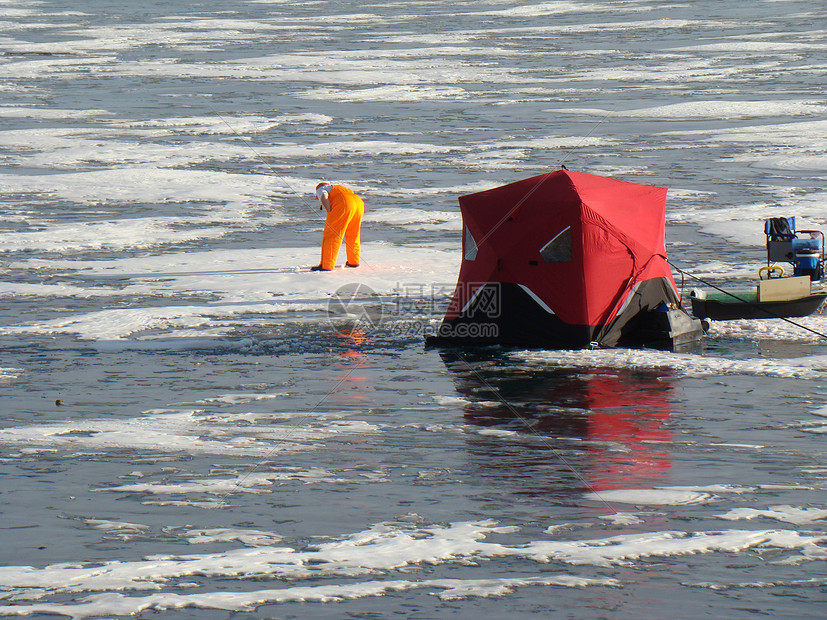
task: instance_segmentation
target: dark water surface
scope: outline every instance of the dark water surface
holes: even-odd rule
[[[772,215],[795,215],[810,228],[824,228],[826,17],[816,3],[512,2],[229,2],[215,8],[201,3],[27,2],[3,5],[0,93],[0,292],[0,404],[0,559],[0,615],[227,617],[583,617],[588,618],[817,617],[825,606],[827,351],[821,314],[797,321],[814,331],[779,321],[720,322],[694,351],[446,351],[424,348],[423,335],[440,317],[454,281],[460,231],[456,196],[560,167],[669,187],[667,243],[673,262],[694,275],[731,286],[750,286],[764,258],[762,220]],[[299,271],[317,257],[320,223],[311,189],[320,177],[354,184],[367,198],[365,269],[327,278]],[[382,321],[364,333],[341,333],[327,315],[328,301],[347,282],[365,283],[387,302]],[[675,274],[684,290],[699,282]]]

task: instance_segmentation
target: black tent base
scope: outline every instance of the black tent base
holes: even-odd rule
[[[681,309],[652,309],[663,305],[663,284],[658,278],[642,283],[627,307],[608,325],[574,325],[564,322],[546,306],[542,304],[523,287],[510,283],[489,283],[456,318],[444,320],[437,334],[426,338],[426,346],[475,346],[498,345],[553,349],[611,348],[616,346],[633,347],[641,346],[677,350],[700,340],[704,331],[700,320],[692,317]]]
[[[706,328],[702,321],[695,319],[682,310],[673,310],[666,312],[652,313],[651,323],[628,337],[621,339],[611,347],[589,339],[576,337],[577,332],[587,332],[593,329],[586,326],[578,326],[564,325],[556,336],[539,339],[504,339],[487,337],[483,338],[434,336],[427,336],[424,343],[428,347],[448,348],[463,347],[508,346],[537,349],[576,349],[599,348],[649,348],[679,352],[693,350],[698,347]]]

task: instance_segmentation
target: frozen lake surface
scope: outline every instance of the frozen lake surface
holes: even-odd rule
[[[667,247],[685,293],[701,279],[726,287],[750,287],[765,260],[763,219],[795,215],[803,227],[825,230],[827,147],[827,17],[819,3],[790,1],[660,3],[641,1],[519,2],[512,0],[359,2],[254,0],[222,3],[0,0],[0,269],[0,404],[0,559],[0,616],[244,617],[577,618],[817,617],[827,603],[827,460],[827,318],[718,322],[695,350],[529,351],[497,348],[448,352],[423,347],[423,336],[436,328],[457,280],[461,223],[456,197],[561,167],[668,188]],[[323,178],[349,185],[366,199],[362,268],[308,273],[319,257],[322,221],[312,189]],[[376,322],[355,333],[349,316],[328,316],[329,309],[366,311]],[[348,302],[355,285],[374,295]]]

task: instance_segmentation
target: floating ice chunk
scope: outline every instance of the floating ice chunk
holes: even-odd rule
[[[218,404],[235,405],[265,400],[278,399],[288,395],[285,393],[257,394],[240,393],[236,394],[228,394],[221,396],[203,399],[194,404]]]
[[[469,405],[472,401],[462,397],[448,396],[437,395],[432,398],[438,405],[451,408],[458,407],[463,407]]]
[[[771,581],[764,581],[744,582],[725,584],[709,582],[685,583],[690,586],[710,589],[716,591],[725,591],[733,589],[750,588],[764,588],[781,587],[788,588],[815,587],[822,587],[827,583],[827,579],[817,577],[809,579],[796,579],[792,580],[786,579],[782,580],[774,579]]]
[[[425,303],[428,313],[436,295],[445,295],[445,307],[456,280],[456,267],[459,257],[453,248],[404,247],[378,242],[362,244],[364,261],[358,271],[338,269],[328,274],[311,274],[300,266],[318,259],[318,247],[188,252],[97,261],[31,259],[14,264],[25,269],[65,269],[68,276],[98,284],[87,288],[77,285],[69,289],[38,289],[41,294],[95,295],[102,283],[116,282],[109,294],[118,297],[140,296],[207,297],[210,301],[180,305],[166,304],[111,309],[59,316],[49,320],[0,327],[1,333],[74,333],[87,340],[105,341],[98,346],[119,348],[129,336],[131,346],[151,348],[198,346],[199,337],[207,346],[229,336],[233,329],[232,317],[238,316],[241,323],[249,325],[249,314],[258,315],[313,313],[327,310],[332,293],[355,278],[383,299],[399,299],[397,313],[401,316],[410,305],[412,313]]]
[[[474,596],[478,597],[501,596],[513,593],[517,588],[526,586],[539,585],[567,587],[611,586],[617,587],[621,585],[619,581],[611,578],[588,578],[571,575],[554,575],[548,576],[517,578],[453,580],[449,579],[429,580],[430,587],[442,587],[447,588],[437,596],[443,600],[455,600]]]
[[[563,112],[573,114],[607,114],[614,118],[679,119],[738,118],[790,116],[797,115],[817,115],[823,113],[827,108],[822,100],[803,100],[795,101],[786,99],[774,101],[730,101],[712,100],[684,102],[626,110],[596,110],[573,108],[554,110],[556,112]]]
[[[229,528],[216,528],[212,529],[196,529],[188,530],[183,534],[190,544],[200,544],[222,542],[230,542],[237,541],[247,546],[254,547],[270,545],[281,540],[283,538],[275,533],[256,530],[237,529]]]
[[[365,217],[365,221],[387,223],[415,230],[459,230],[461,226],[461,217],[459,212],[429,211],[410,208],[398,208],[392,209],[388,208],[369,212]]]
[[[827,420],[821,419],[816,419],[818,420],[807,421],[799,423],[798,425],[803,431],[811,433],[822,434],[827,433]]]
[[[0,106],[0,117],[49,120],[85,119],[106,116],[104,117],[112,116],[112,113],[103,109],[72,109],[49,107],[37,107],[33,105],[24,107],[6,106]],[[9,9],[4,6],[4,13]]]
[[[759,358],[747,359],[732,359],[685,353],[676,353],[654,350],[606,349],[590,351],[525,351],[513,353],[513,357],[519,361],[563,368],[590,368],[595,367],[644,369],[655,370],[664,369],[673,374],[691,377],[730,375],[767,376],[803,379],[823,379],[827,370],[827,356],[816,356],[782,359]],[[752,340],[765,324],[760,321],[728,321],[727,324],[744,323],[744,337]],[[784,329],[784,336],[797,336],[805,340],[818,338],[792,326],[784,328],[776,322],[775,329]]]
[[[585,499],[614,503],[619,503],[647,505],[687,505],[708,503],[714,496],[709,493],[680,489],[667,489],[635,489],[613,490],[603,490],[585,494]]]
[[[560,574],[548,576],[489,579],[448,579],[368,581],[357,583],[304,586],[235,592],[219,591],[194,594],[160,593],[143,596],[129,596],[115,592],[89,596],[79,603],[41,603],[0,607],[0,615],[56,614],[70,616],[77,620],[90,617],[131,616],[152,610],[162,611],[192,608],[248,612],[262,605],[295,602],[322,602],[326,603],[380,596],[395,592],[404,592],[419,589],[442,590],[438,595],[443,600],[456,600],[473,596],[478,597],[500,596],[525,586],[588,587],[618,587],[622,584],[613,578],[590,578]]]
[[[407,85],[392,84],[387,86],[369,87],[354,89],[336,89],[330,87],[310,90],[302,94],[304,98],[316,100],[334,100],[342,102],[368,102],[373,103],[383,101],[402,102],[400,101],[413,102],[440,100],[444,99],[457,100],[470,98],[469,92],[459,87],[441,86]]]
[[[5,380],[14,379],[20,376],[24,372],[22,369],[10,368],[0,368],[0,380]]]
[[[637,524],[643,523],[643,519],[635,513],[623,512],[617,512],[610,515],[604,515],[599,517],[600,519],[608,521],[615,525],[622,526],[636,525]]]
[[[723,514],[717,515],[720,518],[728,520],[749,520],[757,518],[768,518],[797,525],[811,524],[819,520],[827,519],[827,509],[794,507],[789,505],[772,506],[767,509],[756,509],[745,507],[733,509]]]
[[[96,529],[107,531],[134,532],[143,532],[147,531],[151,528],[148,525],[125,522],[121,522],[97,519],[84,519],[84,523]]]
[[[168,413],[153,413],[128,419],[96,419],[80,421],[58,421],[0,429],[0,445],[22,445],[28,449],[65,451],[68,459],[72,457],[71,451],[96,452],[102,450],[131,449],[144,453],[170,453],[260,456],[271,454],[275,445],[280,450],[309,450],[325,439],[336,436],[377,432],[379,427],[360,420],[326,420],[322,417],[308,419],[301,425],[240,426],[230,418],[225,420],[202,416],[196,411],[179,411]],[[209,483],[195,485],[204,493],[207,484],[216,489],[239,486],[233,481],[212,479]],[[274,473],[269,481],[252,479],[247,482],[253,488],[279,479],[279,473]],[[305,472],[305,479],[314,480],[315,473]],[[150,491],[136,486],[131,491]]]
[[[827,417],[827,405],[823,405],[811,413],[818,416]]]
[[[516,431],[507,430],[503,429],[491,428],[483,428],[478,431],[478,434],[488,436],[507,438],[520,438],[520,434]]]
[[[39,568],[28,566],[0,566],[0,588],[16,591],[15,606],[0,607],[0,615],[42,612],[63,613],[77,617],[131,613],[150,608],[163,609],[199,605],[227,609],[247,608],[263,601],[328,600],[363,596],[367,590],[379,595],[395,589],[412,587],[409,582],[372,582],[352,583],[354,577],[413,566],[464,563],[484,558],[520,558],[543,562],[558,561],[575,565],[608,566],[627,564],[635,560],[717,552],[736,553],[750,549],[801,550],[794,562],[823,557],[827,552],[822,546],[827,536],[807,535],[788,530],[734,530],[693,533],[674,531],[636,533],[595,539],[533,541],[508,545],[485,541],[488,534],[517,534],[518,528],[499,526],[495,521],[461,522],[444,525],[424,525],[414,522],[384,522],[342,538],[302,549],[264,545],[209,554],[157,555],[133,561],[57,564]],[[289,588],[259,592],[223,592],[225,598],[216,600],[208,592],[205,598],[189,598],[170,592],[131,599],[112,592],[130,590],[161,590],[176,582],[196,575],[240,579],[299,579],[346,578],[351,583]],[[452,590],[446,597],[501,594],[509,584],[487,579],[469,582],[449,580],[421,581],[416,587],[440,587]],[[570,586],[617,585],[613,580],[594,580],[566,575],[521,578],[520,583]],[[87,598],[80,605],[65,607],[58,603],[23,604],[25,600],[40,600],[52,596],[66,600],[66,593],[103,592],[107,594]],[[206,536],[230,537],[230,532],[205,531]]]
[[[736,553],[750,548],[766,548],[797,549],[814,547],[826,540],[827,536],[806,536],[793,531],[777,530],[750,531],[746,530],[730,530],[715,532],[688,532],[668,531],[622,535],[604,539],[577,541],[551,541],[534,542],[526,547],[526,552],[536,560],[545,562],[555,560],[577,565],[609,566],[628,563],[633,560],[654,557],[664,557],[716,552]]]
[[[71,224],[53,225],[41,231],[29,232],[5,232],[0,240],[0,252],[33,251],[43,251],[48,252],[69,251],[74,252],[99,249],[116,250],[151,247],[171,243],[180,243],[197,239],[216,238],[226,234],[227,230],[220,228],[192,228],[178,229],[185,221],[180,218],[153,217],[149,218],[126,219],[101,222],[79,222]]]
[[[267,490],[262,488],[291,481],[298,481],[307,484],[330,483],[359,483],[360,479],[349,479],[335,476],[326,470],[317,468],[306,470],[271,472],[256,472],[246,473],[234,478],[217,478],[195,479],[179,483],[135,483],[98,489],[102,491],[145,493],[160,495],[171,495],[197,493],[224,494],[240,492],[261,493]],[[360,482],[373,482],[377,481],[364,479]]]
[[[483,16],[487,15],[517,17],[538,17],[552,15],[558,15],[570,13],[576,13],[581,14],[591,12],[603,12],[611,9],[596,3],[584,3],[576,2],[556,1],[554,2],[544,2],[523,4],[518,6],[476,12],[474,14]]]

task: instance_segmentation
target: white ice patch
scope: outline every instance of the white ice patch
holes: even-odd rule
[[[660,488],[656,489],[638,489],[604,490],[587,493],[583,498],[603,502],[639,505],[685,505],[704,504],[709,502],[714,498],[711,494],[692,490],[668,488]]]
[[[604,12],[612,9],[608,8],[596,3],[586,3],[576,2],[556,1],[554,2],[541,2],[522,4],[517,6],[471,13],[475,15],[506,17],[541,17],[551,15],[560,15],[570,13],[575,13]]]
[[[141,532],[146,532],[150,530],[149,526],[142,524],[96,519],[84,519],[85,524],[93,528],[110,532],[115,532],[131,534]]]
[[[769,341],[806,342],[823,342],[825,337],[821,335],[827,333],[827,315],[817,313],[807,317],[798,317],[786,320],[782,319],[739,320],[725,321],[710,321],[710,328],[707,334],[714,337],[722,337],[752,341],[756,340]],[[785,361],[793,365],[800,363],[809,365],[812,361],[812,370],[823,370],[825,358],[817,356],[805,358],[792,358]],[[769,367],[766,372],[774,374]]]
[[[323,88],[310,90],[302,94],[304,98],[312,100],[333,100],[352,103],[361,102],[368,102],[372,103],[384,101],[391,102],[420,102],[440,100],[457,100],[470,98],[471,94],[459,87],[437,86],[393,85],[369,88],[345,89]]]
[[[662,370],[671,375],[677,374],[687,377],[699,377],[729,375],[740,375],[808,379],[823,379],[827,371],[827,356],[816,356],[778,360],[763,358],[755,358],[743,360],[650,350],[608,349],[604,350],[548,351],[525,351],[512,354],[514,358],[522,362],[562,368],[590,368],[597,367],[651,370]],[[751,324],[762,321],[744,321]],[[754,330],[749,339],[756,337]]]
[[[827,48],[820,40],[809,43],[799,40],[794,42],[778,41],[762,41],[738,40],[729,42],[719,42],[690,46],[673,48],[669,51],[728,53],[747,53],[752,57],[756,52],[761,53],[783,52],[797,55],[805,50],[824,52]]]
[[[355,138],[347,141],[319,140],[309,143],[291,143],[271,145],[257,147],[256,151],[270,158],[278,158],[287,160],[301,156],[314,158],[331,157],[336,157],[347,154],[375,157],[390,155],[407,155],[441,153],[447,153],[453,151],[455,147],[438,145],[429,143],[388,140],[360,140]],[[306,185],[312,186],[308,181]]]
[[[731,442],[714,442],[709,445],[720,447],[739,448],[741,449],[758,450],[765,448],[767,446],[760,444],[732,443]]]
[[[813,411],[812,414],[815,415],[823,417],[827,417],[827,405],[824,405]]]
[[[803,588],[823,588],[827,583],[827,579],[817,577],[808,579],[775,579],[762,581],[727,583],[727,584],[707,582],[686,582],[685,585],[694,587],[705,588],[715,591],[726,591],[739,589],[752,588],[764,590],[771,588],[798,589]]]
[[[36,425],[7,427],[0,430],[0,444],[19,449],[21,453],[9,455],[27,458],[39,451],[60,451],[73,459],[80,453],[93,453],[116,450],[134,450],[141,453],[153,453],[214,454],[228,456],[264,457],[276,451],[309,450],[318,446],[320,442],[337,436],[375,434],[377,427],[363,421],[310,419],[306,414],[300,418],[302,424],[239,425],[234,416],[205,415],[196,411],[175,411],[166,413],[150,412],[135,418],[44,422]],[[243,481],[211,480],[194,484],[198,491],[209,491],[208,485],[219,486],[223,489],[241,487],[247,484]],[[274,481],[258,481],[255,476],[250,476],[249,485],[269,484]],[[152,487],[149,483],[141,486]]]
[[[221,222],[241,220],[251,206],[272,206],[271,192],[280,185],[277,180],[261,175],[233,174],[217,171],[183,170],[145,166],[137,166],[78,172],[69,172],[41,175],[2,175],[0,189],[10,193],[32,193],[42,197],[57,198],[73,203],[97,205],[108,202],[144,205],[151,203],[186,203],[195,201],[214,206],[208,217],[202,216],[201,222],[211,221],[209,216]]]
[[[45,120],[55,120],[78,119],[83,120],[91,118],[107,117],[111,117],[112,113],[106,110],[90,108],[86,109],[71,109],[48,107],[50,108],[32,106],[22,107],[0,105],[0,117],[11,118],[19,118]],[[7,144],[5,137],[0,137],[0,144]],[[0,132],[0,136],[6,136],[10,132]]]
[[[78,222],[70,224],[54,224],[41,231],[27,232],[6,232],[0,235],[0,252],[28,251],[33,252],[78,252],[92,250],[123,250],[150,247],[173,243],[181,243],[194,240],[220,237],[229,232],[223,228],[179,228],[186,221],[182,218],[160,217],[145,218],[92,222]],[[0,283],[9,292],[27,290],[14,283]]]
[[[372,483],[384,480],[378,475],[373,476],[361,471],[357,476],[344,477],[335,475],[331,472],[321,468],[311,468],[303,470],[289,470],[274,472],[259,472],[253,471],[231,478],[214,477],[198,479],[194,478],[178,483],[163,483],[153,482],[128,484],[109,487],[97,490],[103,491],[157,495],[207,494],[222,495],[237,493],[268,493],[272,487],[295,481],[305,484],[315,484]]]
[[[423,589],[434,590],[440,599],[449,601],[472,597],[503,596],[525,586],[588,587],[618,587],[621,582],[610,578],[589,578],[564,575],[487,579],[447,579],[368,581],[353,584],[301,586],[261,590],[230,592],[220,591],[197,594],[162,593],[139,597],[126,596],[117,592],[91,596],[77,604],[57,604],[41,603],[11,607],[0,607],[0,615],[28,615],[38,613],[66,615],[76,619],[115,615],[134,615],[152,610],[159,611],[189,609],[217,609],[229,611],[248,612],[266,604],[319,602],[331,603]]]
[[[606,138],[601,138],[588,136],[582,137],[576,136],[572,137],[566,136],[548,136],[523,139],[509,139],[487,143],[492,150],[505,149],[530,149],[547,150],[567,148],[586,148],[590,149],[599,148],[606,148],[614,144],[616,141]]]
[[[644,522],[643,518],[634,513],[628,512],[619,512],[609,515],[603,515],[598,518],[609,522],[617,526],[627,526],[636,525]]]
[[[621,118],[664,119],[710,119],[765,118],[804,116],[818,116],[827,111],[827,107],[823,100],[785,100],[772,101],[745,101],[699,100],[624,110],[614,110],[575,108],[568,108],[551,110],[560,113],[602,116]]]
[[[269,546],[280,541],[282,537],[274,533],[256,530],[227,528],[215,528],[211,529],[193,529],[185,531],[182,535],[192,544],[203,544],[237,542],[249,547]]]
[[[827,509],[800,507],[795,507],[788,505],[778,505],[763,509],[755,509],[746,507],[733,509],[717,516],[727,520],[749,520],[759,518],[766,518],[796,525],[805,525],[812,524],[817,521],[827,519]]]
[[[10,294],[68,295],[86,297],[95,296],[108,281],[115,285],[108,291],[112,297],[208,297],[211,302],[118,308],[66,315],[44,321],[25,322],[0,328],[2,334],[49,333],[70,333],[110,348],[126,344],[125,339],[134,338],[148,347],[172,348],[203,344],[204,339],[226,337],[235,327],[233,316],[242,322],[246,315],[295,317],[297,312],[325,313],[332,295],[342,286],[358,283],[377,293],[377,301],[404,308],[421,302],[420,298],[441,290],[447,299],[434,302],[448,304],[447,296],[454,287],[459,256],[453,247],[437,248],[402,247],[381,243],[366,243],[362,245],[363,259],[359,270],[339,269],[325,274],[309,272],[309,265],[318,261],[319,247],[295,248],[267,248],[192,252],[100,261],[31,259],[14,263],[15,267],[60,269],[77,278],[78,274],[95,285],[88,288],[27,285],[21,288],[12,284],[0,288]]]
[[[478,434],[482,435],[507,439],[522,439],[522,434],[515,431],[511,431],[503,429],[489,428],[486,428],[478,430]]]
[[[404,227],[411,230],[442,230],[459,231],[461,227],[461,216],[458,210],[454,212],[432,211],[410,208],[389,208],[368,212],[365,216],[365,222],[380,222]]]
[[[803,423],[799,426],[806,432],[820,434],[827,434],[827,422],[821,421],[815,422]]]
[[[150,308],[111,309],[40,322],[0,328],[0,334],[21,334],[30,333],[53,334],[61,333],[75,334],[82,339],[102,341],[106,350],[117,350],[112,344],[133,335],[156,330],[164,330],[183,340],[181,347],[219,345],[220,341],[212,341],[204,337],[210,335],[202,329],[191,331],[195,328],[202,328],[217,318],[227,317],[241,313],[254,313],[258,314],[278,311],[276,307],[249,306],[192,305],[188,306],[169,306]],[[148,337],[147,344],[164,349],[176,349],[176,343],[168,339],[169,333],[166,339],[155,335]]]
[[[24,372],[22,369],[10,368],[0,368],[0,381],[5,380],[11,380],[16,378],[20,376]]]
[[[538,540],[512,545],[485,541],[488,534],[517,534],[517,528],[498,526],[495,521],[467,522],[428,526],[407,522],[379,523],[362,532],[299,549],[283,544],[276,546],[265,545],[257,532],[248,542],[255,546],[199,555],[156,555],[141,560],[59,564],[38,568],[30,566],[8,566],[0,568],[0,586],[14,598],[15,605],[0,607],[0,615],[55,613],[81,618],[90,616],[134,614],[144,611],[201,607],[248,612],[261,604],[294,601],[337,601],[425,587],[443,590],[442,599],[451,600],[468,596],[501,595],[525,585],[565,586],[621,586],[612,578],[593,578],[562,574],[535,577],[457,580],[453,579],[365,581],[353,582],[354,576],[384,574],[404,568],[459,563],[468,568],[481,559],[510,558],[546,563],[561,562],[576,566],[630,566],[635,561],[710,553],[736,554],[750,550],[800,551],[794,561],[819,558],[825,537],[784,530],[690,532],[666,531],[628,534],[596,539],[566,540]],[[172,582],[185,584],[184,578],[198,576],[216,578],[227,584],[229,579],[268,579],[275,581],[314,579],[314,586],[292,586],[251,592],[224,587],[221,592],[203,592],[190,595],[169,591]],[[216,544],[224,540],[240,541],[245,534],[228,530],[192,531],[195,541],[203,536]],[[100,592],[77,603],[37,602],[51,597],[65,599],[82,592]],[[157,593],[132,597],[126,591],[153,591]],[[347,583],[317,583],[322,579],[347,579]]]
[[[757,168],[784,171],[817,171],[824,170],[827,121],[823,120],[789,120],[785,117],[783,122],[770,122],[758,123],[748,126],[733,126],[724,128],[697,130],[675,130],[662,133],[663,137],[670,140],[678,139],[713,145],[728,144],[734,147],[733,161]],[[801,195],[796,185],[767,186],[769,204],[761,206],[763,213],[753,213],[751,206],[744,207],[744,218],[759,222],[766,217],[788,215],[784,212],[768,213],[768,210],[779,211],[779,204],[794,204],[797,217],[805,217],[818,224],[824,224],[823,202],[825,193],[816,191]],[[697,215],[714,216],[714,212],[710,214],[707,209],[696,209]],[[714,230],[704,230],[714,235]]]
[[[472,401],[462,397],[450,396],[435,396],[433,400],[440,406],[451,408],[461,408],[472,404]]]
[[[149,128],[162,130],[164,134],[223,135],[227,134],[233,135],[264,132],[282,125],[305,124],[323,126],[329,124],[334,118],[328,115],[311,113],[299,114],[287,114],[270,117],[251,115],[241,115],[217,112],[212,116],[178,117],[129,122],[116,125],[126,128]]]
[[[245,393],[234,393],[215,397],[207,398],[197,401],[192,404],[227,405],[235,405],[248,403],[257,401],[276,400],[288,396],[287,393],[253,394]]]

